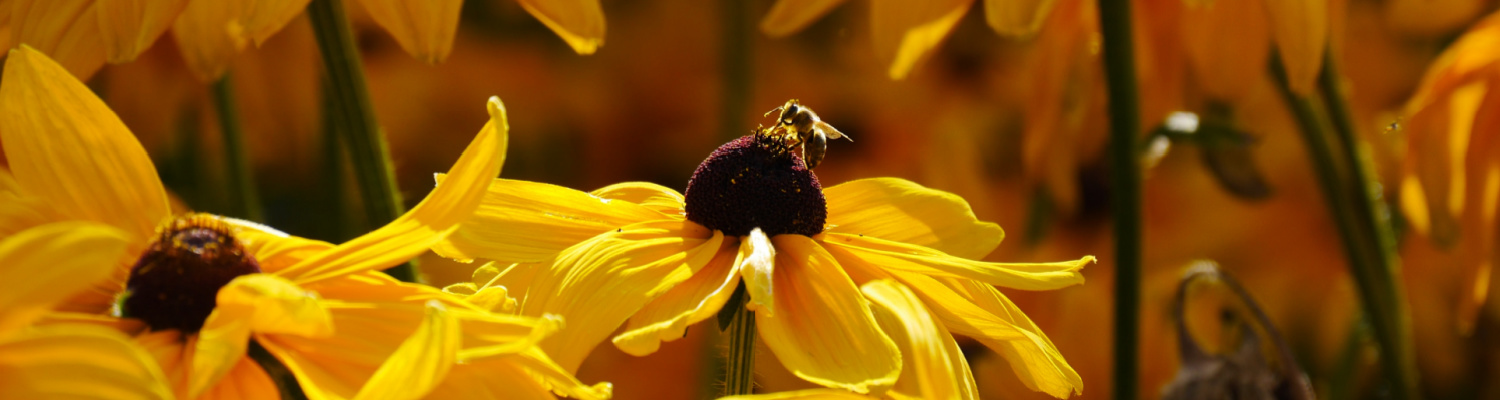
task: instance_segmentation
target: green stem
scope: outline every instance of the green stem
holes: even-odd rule
[[[1364,276],[1356,281],[1368,283],[1360,288],[1361,297],[1365,300],[1377,341],[1381,348],[1383,370],[1397,398],[1417,399],[1417,387],[1409,314],[1400,275],[1401,262],[1388,208],[1382,200],[1382,195],[1373,183],[1376,178],[1368,161],[1367,153],[1360,150],[1359,141],[1349,108],[1344,99],[1336,62],[1331,51],[1326,51],[1318,82],[1336,134],[1336,150],[1341,152],[1348,172],[1346,190],[1351,191],[1353,220],[1366,243],[1361,247],[1372,253],[1367,256],[1371,263],[1353,266],[1351,273]]]
[[[729,341],[726,368],[724,396],[751,394],[754,386],[753,379],[756,327],[753,313],[747,310],[745,306],[748,298],[748,293],[743,292],[744,287],[742,282],[736,293],[724,307],[734,307],[733,315],[728,328]]]
[[[251,340],[247,352],[248,356],[260,366],[271,378],[277,386],[281,399],[288,400],[304,400],[308,399],[292,372],[266,349],[255,340]]]
[[[1138,93],[1135,78],[1131,29],[1131,10],[1129,0],[1098,0],[1099,17],[1103,42],[1103,58],[1106,74],[1110,123],[1109,160],[1111,170],[1113,229],[1116,273],[1114,311],[1115,324],[1114,333],[1113,398],[1124,400],[1136,399],[1139,391],[1138,370],[1138,347],[1141,274],[1141,243],[1142,233],[1141,213],[1140,166],[1136,143],[1139,128]]]
[[[744,0],[732,0],[720,3],[722,45],[721,64],[723,90],[723,124],[720,131],[728,141],[748,133],[749,129],[743,117],[748,106],[752,81],[751,64],[751,28],[747,16],[756,15],[752,8],[752,2]]]
[[[257,222],[265,222],[258,194],[244,141],[242,127],[235,101],[230,77],[227,73],[224,77],[212,84],[212,98],[217,113],[226,156],[229,181],[229,190],[234,216]]]
[[[325,117],[333,119],[335,128],[340,133],[354,169],[368,223],[374,226],[385,225],[405,212],[394,177],[387,146],[380,132],[368,94],[359,54],[341,0],[314,0],[309,3],[308,10],[325,66],[325,76],[333,90],[331,103],[333,107]],[[416,275],[412,265],[407,263],[385,271],[392,276],[403,281],[415,281]]]

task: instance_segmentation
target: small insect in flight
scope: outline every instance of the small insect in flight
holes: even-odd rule
[[[804,161],[808,169],[815,168],[825,156],[828,139],[845,138],[852,142],[852,138],[820,119],[811,109],[801,105],[797,99],[793,99],[765,114],[767,116],[779,112],[777,123],[773,128],[780,128],[789,133],[794,140],[794,144],[802,147]]]

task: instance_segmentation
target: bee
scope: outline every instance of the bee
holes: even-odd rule
[[[852,138],[822,120],[811,109],[801,105],[797,99],[793,99],[765,114],[767,116],[779,112],[776,125],[772,129],[779,128],[788,133],[794,141],[794,145],[798,145],[802,147],[804,161],[808,169],[815,168],[825,156],[828,139],[845,138],[852,142]]]

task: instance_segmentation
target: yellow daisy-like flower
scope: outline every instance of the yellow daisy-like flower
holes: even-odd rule
[[[213,81],[223,75],[233,57],[253,41],[258,47],[303,12],[311,0],[61,0],[13,0],[0,4],[0,48],[9,49],[22,44],[30,45],[53,57],[75,75],[86,79],[107,62],[122,63],[134,60],[170,28],[187,63],[202,80]],[[442,62],[450,52],[458,24],[462,0],[361,0],[374,20],[392,34],[408,54],[430,63]],[[579,54],[591,54],[604,42],[605,20],[598,0],[518,0],[523,7],[561,37]]]
[[[991,284],[1026,290],[1051,290],[1083,282],[1080,271],[1093,257],[1060,263],[1012,264],[975,261],[993,251],[1004,235],[996,224],[978,221],[963,198],[896,178],[853,180],[824,190],[796,152],[780,139],[763,131],[724,144],[697,168],[685,194],[651,183],[621,183],[587,193],[548,184],[502,179],[493,182],[480,210],[433,250],[450,258],[496,260],[476,271],[474,282],[448,288],[491,308],[514,308],[521,315],[561,314],[569,323],[568,329],[543,341],[541,346],[570,371],[623,323],[624,331],[610,340],[620,349],[635,356],[655,352],[662,342],[682,338],[687,327],[717,314],[742,284],[761,337],[789,370],[801,378],[824,386],[856,392],[880,394],[892,387],[903,372],[903,348],[881,324],[858,285],[887,279],[909,288],[948,330],[977,339],[1006,357],[1028,387],[1060,397],[1082,391],[1081,380],[1043,333]],[[509,305],[486,293],[503,289],[520,301]]]
[[[257,224],[200,214],[172,219],[161,182],[142,147],[112,112],[80,82],[42,54],[25,46],[10,53],[0,90],[0,139],[15,175],[9,196],[23,200],[0,205],[1,235],[35,220],[81,220],[108,224],[124,232],[126,252],[101,264],[110,266],[109,277],[58,308],[94,314],[77,320],[116,327],[130,333],[161,365],[178,398],[274,398],[275,384],[246,353],[252,338],[288,367],[312,399],[412,398],[461,390],[467,395],[497,398],[550,398],[549,390],[585,399],[609,398],[609,386],[585,386],[541,354],[535,343],[560,328],[557,319],[495,315],[428,286],[398,282],[378,272],[419,255],[453,230],[477,208],[504,161],[508,130],[503,107],[496,98],[489,103],[491,119],[452,168],[448,179],[412,210],[386,226],[340,245],[294,237]],[[106,313],[117,297],[123,318]]]
[[[115,330],[90,324],[35,324],[60,301],[109,275],[113,261],[124,253],[128,242],[123,232],[102,224],[75,221],[49,224],[8,235],[0,242],[0,372],[0,398],[17,399],[58,398],[169,399],[173,396],[166,384],[166,379],[152,356],[128,337]]]

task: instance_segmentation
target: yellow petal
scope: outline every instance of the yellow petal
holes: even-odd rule
[[[200,398],[204,399],[225,400],[235,400],[239,399],[248,400],[279,398],[280,394],[278,387],[269,375],[256,361],[249,357],[241,357],[228,374],[216,384],[205,392]]]
[[[973,0],[938,0],[919,2],[899,0],[873,0],[871,8],[872,20],[872,36],[878,56],[889,64],[888,75],[893,80],[903,80],[917,64],[926,59],[950,32],[972,4]]]
[[[889,271],[902,283],[909,287],[953,333],[974,338],[1003,356],[1020,379],[1028,388],[1060,398],[1082,393],[1083,383],[1080,377],[1046,336],[1023,312],[992,286],[965,279],[940,279],[902,271]]]
[[[303,390],[313,399],[352,399],[392,354],[425,318],[425,310],[418,307],[379,307],[366,304],[330,307],[335,335],[328,337],[308,337],[293,335],[258,335],[256,340],[294,373]]]
[[[97,6],[93,0],[14,0],[0,6],[8,7],[11,39],[10,45],[30,46],[48,55],[80,79],[87,79],[104,65],[106,58],[105,45],[100,28]]]
[[[1245,98],[1265,76],[1267,62],[1271,49],[1271,30],[1263,0],[1218,0],[1197,4],[1185,4],[1179,21],[1182,33],[1179,37],[1198,83],[1211,100],[1235,104]]]
[[[518,0],[522,7],[566,41],[578,54],[585,55],[594,53],[604,42],[606,28],[604,15],[598,0]]]
[[[314,255],[335,247],[330,243],[293,236],[262,224],[226,217],[218,217],[234,228],[234,236],[246,250],[255,258],[263,272],[274,273]]]
[[[756,323],[764,341],[786,368],[798,377],[820,385],[863,393],[881,393],[894,384],[902,369],[901,354],[892,339],[882,332],[874,318],[870,307],[836,261],[813,240],[801,235],[779,235],[772,239],[777,248],[774,295],[776,299],[774,316],[756,311]]]
[[[796,33],[828,13],[835,7],[842,4],[844,0],[778,0],[771,9],[761,21],[760,26],[761,31],[772,38],[784,37]]]
[[[1294,92],[1301,94],[1311,93],[1314,88],[1323,60],[1329,37],[1329,0],[1265,0],[1272,26],[1272,32],[1289,81],[1289,85]]]
[[[98,0],[96,3],[99,26],[110,63],[122,63],[132,61],[149,47],[168,29],[187,3],[187,0]]]
[[[669,215],[683,215],[684,201],[683,195],[672,189],[654,183],[644,182],[626,182],[606,186],[590,193],[595,196],[607,199],[624,201],[639,204],[647,208]]]
[[[1002,35],[1013,36],[1028,36],[1037,33],[1053,7],[1054,0],[986,0],[984,5],[985,9],[986,20],[990,27]]]
[[[1458,87],[1471,83],[1478,79],[1484,79],[1496,62],[1500,62],[1500,19],[1500,14],[1493,14],[1476,24],[1443,52],[1429,67],[1417,89],[1406,104],[1404,113],[1409,116],[1428,106],[1428,104],[1448,95]]]
[[[977,261],[952,256],[927,248],[865,236],[837,233],[830,233],[823,236],[822,242],[835,252],[844,251],[871,264],[880,266],[885,269],[914,272],[926,275],[972,279],[990,284],[1025,290],[1051,290],[1082,283],[1084,279],[1079,270],[1095,261],[1093,256],[1086,256],[1078,260],[1048,263],[1004,263]]]
[[[995,249],[1004,237],[1004,232],[997,224],[978,220],[967,202],[962,198],[951,193],[927,188],[907,180],[894,178],[872,178],[847,182],[825,189],[825,195],[828,200],[828,231],[867,236],[932,248],[961,258],[982,259]]]
[[[227,0],[205,1],[199,0],[189,2],[172,26],[172,32],[184,61],[199,79],[206,82],[218,80],[227,69],[229,64],[238,53],[248,45],[249,41],[244,19],[254,5],[253,0]]]
[[[559,186],[533,182],[498,179],[490,184],[482,205],[459,229],[431,249],[440,255],[466,261],[480,258],[510,262],[540,262],[554,257],[562,250],[602,233],[639,222],[668,219],[665,215],[634,203],[606,198]]]
[[[255,42],[256,46],[260,46],[273,35],[278,32],[305,10],[310,0],[256,0],[242,16],[243,24],[247,35]]]
[[[461,342],[461,336],[458,320],[447,312],[446,308],[436,301],[432,301],[427,304],[426,316],[413,334],[386,360],[355,396],[355,400],[392,400],[421,398],[438,385],[455,362],[457,352]]]
[[[455,365],[441,384],[431,392],[428,398],[439,399],[513,400],[556,400],[557,398],[543,383],[531,376],[527,370],[507,360],[490,360],[485,362]]]
[[[891,391],[923,399],[977,399],[978,395],[971,376],[965,372],[968,367],[952,336],[934,318],[911,290],[891,280],[876,280],[862,286],[861,291],[871,302],[881,329],[892,337],[900,348],[904,365],[901,376]]]
[[[742,395],[722,397],[717,400],[862,400],[877,399],[878,397],[871,396],[854,393],[842,390],[820,388],[818,389],[805,389],[801,390],[752,395]]]
[[[486,194],[486,187],[499,173],[505,159],[508,136],[508,124],[504,108],[497,97],[492,97],[487,104],[491,119],[471,143],[443,181],[422,202],[402,216],[381,228],[309,258],[276,273],[301,284],[305,284],[358,272],[388,268],[420,255],[445,237],[473,214]]]
[[[519,365],[532,375],[542,381],[543,385],[547,387],[552,391],[561,395],[582,400],[605,400],[612,397],[612,385],[606,382],[593,385],[587,385],[582,382],[538,348],[532,348],[518,354],[509,360]]]
[[[747,293],[750,297],[746,305],[747,309],[773,317],[775,311],[774,280],[774,272],[776,260],[776,248],[771,239],[767,237],[761,229],[755,227],[741,243],[738,257],[740,274],[745,283]]]
[[[562,316],[567,324],[566,328],[543,341],[542,348],[569,371],[575,370],[591,350],[611,334],[628,318],[648,303],[703,269],[718,251],[724,239],[722,234],[685,221],[657,221],[628,226],[617,231],[610,231],[565,250],[554,263],[542,264],[531,281],[509,287],[525,286],[527,293],[521,298],[520,315],[537,317],[550,314]]]
[[[128,242],[123,232],[105,225],[85,222],[62,222],[32,228],[0,240],[0,285],[6,286],[0,292],[0,339],[35,320],[61,301],[111,275],[117,259],[123,255]]]
[[[252,274],[237,278],[219,290],[215,309],[206,319],[202,330],[197,334],[192,359],[191,381],[188,387],[190,397],[195,398],[216,384],[235,367],[238,360],[245,357],[248,343],[252,333],[276,333],[315,337],[326,337],[334,333],[329,310],[321,303],[317,294],[303,289],[282,278],[267,274]]]
[[[29,330],[15,336],[0,340],[0,367],[5,373],[0,375],[0,398],[13,399],[77,398],[138,399],[169,399],[174,398],[165,376],[150,354],[127,337],[109,328],[89,325],[53,325]]]
[[[169,214],[167,197],[156,171],[144,149],[116,115],[90,90],[61,67],[36,50],[24,46],[10,52],[0,90],[0,140],[17,183],[29,194],[43,198],[54,208],[69,217],[106,223],[124,230],[134,242],[142,243]]]
[[[656,352],[662,343],[684,337],[688,326],[715,316],[728,300],[739,283],[739,266],[742,261],[739,253],[726,242],[709,263],[690,278],[641,308],[628,322],[625,331],[612,339],[613,343],[626,353],[637,356],[644,356]]]
[[[451,50],[459,20],[459,15],[463,0],[363,0],[362,3],[373,19],[394,37],[404,50],[413,56],[430,64],[435,64],[443,61]]]

